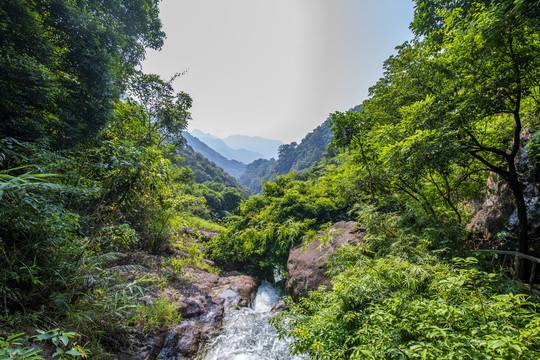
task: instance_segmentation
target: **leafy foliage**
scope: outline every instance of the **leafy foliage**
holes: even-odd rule
[[[129,76],[144,57],[145,47],[160,48],[164,37],[158,15],[157,3],[150,0],[137,1],[73,2],[65,0],[52,3],[36,1],[10,0],[2,2],[0,10],[0,37],[2,41],[0,49],[0,82],[4,90],[0,96],[0,103],[3,109],[0,130],[2,137],[14,137],[22,141],[34,141],[51,142],[56,148],[72,146],[96,134],[109,119],[114,106],[125,87]]]
[[[329,292],[311,292],[309,296],[289,305],[290,310],[271,320],[281,335],[293,338],[292,348],[295,353],[303,353],[314,359],[415,358],[446,359],[538,357],[538,342],[540,310],[537,300],[527,295],[519,295],[523,290],[519,285],[510,283],[504,274],[489,273],[481,269],[479,261],[474,258],[456,258],[449,264],[441,261],[426,251],[431,241],[437,237],[427,228],[421,236],[412,228],[403,227],[403,218],[375,213],[371,209],[360,215],[368,225],[368,233],[363,244],[341,248],[329,258],[329,273],[332,277],[333,289]]]
[[[522,131],[525,126],[534,126],[537,122],[531,112],[539,104],[534,94],[538,88],[537,78],[540,67],[534,54],[539,51],[537,9],[526,1],[462,1],[458,2],[418,1],[413,27],[417,35],[415,39],[398,47],[398,54],[386,60],[384,77],[370,89],[371,98],[364,102],[360,114],[335,114],[331,120],[336,134],[335,144],[340,147],[351,146],[368,173],[373,199],[377,197],[379,189],[384,188],[404,194],[424,208],[427,213],[440,214],[443,219],[452,214],[459,223],[467,219],[467,200],[478,194],[488,172],[496,174],[508,185],[514,196],[519,222],[518,247],[520,252],[528,253],[531,247],[528,237],[527,213],[523,192],[523,180],[518,172],[518,154],[522,146]],[[530,147],[534,151],[534,140]]]
[[[260,159],[248,164],[240,179],[241,184],[247,187],[255,194],[260,194],[263,190],[262,180],[271,181],[275,176],[296,172],[301,173],[322,159],[326,148],[332,139],[332,133],[329,128],[330,120],[326,121],[304,137],[299,145],[295,142],[280,146],[278,160],[270,159],[272,160]]]
[[[305,353],[314,359],[329,359],[348,358],[352,359],[403,358],[454,359],[492,358],[508,359],[517,357],[537,358],[540,314],[538,304],[530,301],[528,296],[499,292],[506,282],[494,274],[489,274],[468,266],[464,268],[448,266],[436,262],[417,264],[395,257],[386,257],[373,260],[364,258],[333,279],[333,292],[316,292],[294,304],[289,312],[272,320],[282,335],[288,335],[294,339],[292,347],[295,353]],[[467,259],[463,264],[475,259]]]
[[[131,274],[142,270],[134,266],[118,264],[126,255],[137,250],[160,254],[187,221],[179,220],[184,216],[191,221],[195,214],[209,214],[204,197],[189,194],[186,188],[191,176],[177,155],[175,144],[181,143],[181,134],[190,118],[191,99],[187,94],[173,91],[172,81],[135,71],[144,56],[145,47],[160,48],[164,36],[158,16],[157,2],[148,0],[89,2],[58,1],[50,2],[9,0],[0,4],[0,82],[4,90],[0,96],[0,104],[4,110],[0,124],[0,297],[3,306],[0,316],[0,332],[4,334],[39,323],[51,328],[61,324],[64,330],[45,330],[35,339],[51,342],[58,348],[54,357],[69,358],[86,354],[80,348],[72,347],[72,329],[80,333],[96,353],[101,352],[100,345],[119,351],[108,335],[114,332],[122,338],[134,332],[133,325],[154,328],[179,320],[176,309],[164,307],[163,301],[144,307],[143,300],[149,279]],[[11,347],[19,338],[6,338],[1,355],[8,351],[16,358],[41,358],[38,352],[18,345]],[[231,197],[230,203],[241,201]]]
[[[213,259],[225,264],[234,265],[255,266],[267,274],[271,274],[274,267],[284,268],[286,263],[290,247],[295,244],[305,243],[312,239],[327,223],[340,220],[346,205],[343,201],[339,201],[332,197],[331,189],[323,186],[316,187],[313,183],[294,180],[294,173],[289,175],[276,178],[273,183],[264,182],[263,194],[254,196],[241,204],[240,209],[240,215],[229,217],[226,230],[214,238],[207,246],[207,253]]]
[[[80,345],[73,346],[71,339],[81,335],[74,332],[66,332],[59,329],[55,329],[47,331],[36,329],[39,335],[31,336],[36,341],[41,342],[50,340],[56,348],[55,352],[52,355],[53,358],[68,359],[86,358],[89,353],[87,349]],[[19,333],[5,339],[0,336],[0,356],[3,356],[2,359],[14,359],[41,360],[46,359],[40,355],[43,350],[24,346],[23,347],[24,333]],[[71,343],[72,348],[68,348]]]
[[[275,268],[284,269],[291,246],[308,242],[333,222],[358,217],[368,234],[360,245],[341,248],[328,258],[333,291],[313,293],[273,320],[281,335],[291,336],[294,350],[317,359],[370,358],[538,358],[540,321],[537,299],[522,295],[522,289],[502,272],[472,258],[448,261],[468,248],[463,226],[470,217],[470,204],[482,198],[488,172],[496,173],[513,191],[520,222],[519,251],[529,252],[527,217],[518,165],[523,127],[538,127],[539,9],[537,3],[523,0],[474,1],[417,0],[415,19],[411,26],[417,38],[400,46],[397,53],[385,62],[383,78],[371,89],[371,98],[348,113],[337,113],[300,143],[281,146],[278,160],[258,161],[248,167],[243,182],[260,194],[250,198],[238,184],[188,150],[180,157],[177,149],[190,116],[191,97],[173,90],[173,81],[135,71],[147,47],[160,48],[162,40],[156,0],[88,2],[6,0],[0,6],[0,75],[2,116],[0,124],[0,321],[2,334],[38,323],[55,324],[32,339],[57,346],[55,357],[84,357],[88,351],[74,342],[76,332],[91,343],[116,348],[108,336],[111,332],[128,336],[137,329],[155,331],[180,320],[178,309],[165,297],[149,302],[147,287],[180,280],[188,267],[211,271],[197,243],[170,245],[193,225],[221,233],[206,244],[206,254],[222,265],[253,269],[270,278]],[[161,259],[165,249],[178,255],[163,261],[165,280],[141,276],[141,268],[120,263],[126,253],[143,250]],[[17,333],[0,339],[1,357],[42,359]],[[538,136],[534,135],[525,149],[533,160],[538,158]],[[223,227],[207,222],[214,218],[224,218]],[[333,137],[333,148],[326,147]]]
[[[207,218],[211,217],[223,218],[234,213],[237,209],[241,201],[245,199],[250,195],[250,191],[216,165],[208,160],[199,153],[195,152],[188,144],[179,151],[184,158],[180,165],[188,167],[192,174],[194,182],[190,182],[185,188],[186,193],[199,198],[203,198],[207,207],[210,211],[207,215],[199,214]]]

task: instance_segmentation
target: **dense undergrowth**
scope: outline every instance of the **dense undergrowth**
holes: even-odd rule
[[[332,114],[333,142],[322,161],[304,173],[278,177],[271,183],[264,183],[262,193],[241,204],[239,215],[230,219],[226,231],[209,243],[208,256],[224,263],[250,264],[261,269],[285,268],[290,245],[305,244],[330,223],[343,219],[356,220],[368,232],[362,244],[340,248],[328,260],[332,291],[315,291],[297,302],[289,301],[290,309],[272,320],[280,335],[291,338],[293,352],[318,359],[539,359],[540,319],[539,299],[515,278],[531,279],[530,264],[503,268],[501,259],[483,252],[475,254],[476,247],[512,250],[538,256],[539,234],[530,230],[538,188],[538,124],[540,62],[535,55],[540,49],[539,5],[528,1],[480,1],[444,2],[417,0],[412,28],[415,38],[397,48],[397,53],[385,62],[383,78],[370,89],[370,95],[359,111]],[[474,233],[466,227],[486,196],[510,197],[515,226],[498,219],[506,235]]]
[[[163,42],[157,2],[46,2],[9,0],[0,4],[0,81],[2,85],[0,133],[0,359],[113,358],[132,355],[140,339],[182,320],[173,300],[175,283],[188,281],[191,269],[217,272],[202,260],[200,234],[187,228],[214,231],[221,228],[211,220],[216,216],[228,216],[245,194],[218,184],[211,188],[194,184],[192,171],[183,165],[177,149],[190,116],[191,98],[185,93],[173,91],[172,83],[178,74],[168,81],[137,71],[147,46],[158,50]],[[213,204],[206,199],[217,199]]]
[[[159,292],[176,281],[188,281],[189,268],[215,272],[203,261],[197,233],[187,236],[183,233],[187,227],[216,232],[221,226],[197,216],[202,211],[209,213],[204,198],[190,195],[183,191],[182,171],[171,164],[159,148],[136,147],[125,142],[107,140],[101,148],[85,148],[82,154],[75,151],[62,155],[37,149],[30,144],[6,138],[2,143],[2,151],[9,160],[21,164],[30,163],[35,165],[21,167],[15,166],[0,175],[1,197],[1,254],[2,308],[0,328],[4,340],[16,331],[32,334],[39,330],[59,329],[79,335],[60,348],[71,353],[62,353],[63,357],[75,356],[76,352],[92,354],[90,358],[107,358],[106,351],[128,352],[137,332],[149,334],[182,320],[171,299],[159,297]],[[2,356],[24,337],[3,342]],[[137,253],[146,253],[152,260],[146,263],[137,262]],[[29,337],[26,346],[39,344],[35,338]],[[21,354],[9,358],[23,358]]]
[[[441,257],[441,253],[429,250],[433,243],[441,239],[428,229],[421,231],[406,226],[401,216],[376,214],[372,209],[364,209],[358,218],[366,227],[368,233],[363,244],[341,248],[330,256],[328,263],[333,289],[329,292],[311,292],[309,297],[300,299],[298,303],[290,302],[290,310],[271,320],[281,336],[293,338],[292,348],[294,352],[306,354],[313,359],[409,359],[413,358],[434,359],[534,359],[539,357],[540,321],[540,304],[538,299],[527,294],[527,289],[507,271],[475,257]]]
[[[411,26],[416,36],[384,63],[384,74],[358,112],[332,114],[333,145],[318,164],[303,172],[284,175],[263,183],[262,194],[243,200],[243,192],[214,182],[198,185],[176,150],[190,115],[191,97],[173,90],[172,81],[136,71],[146,47],[159,48],[163,39],[155,1],[145,0],[128,4],[58,1],[52,6],[46,2],[9,0],[0,4],[0,70],[2,86],[11,91],[0,93],[2,110],[0,130],[0,357],[11,359],[74,358],[113,358],[132,355],[139,339],[182,320],[174,302],[175,284],[190,281],[190,269],[219,272],[203,260],[204,254],[226,267],[242,268],[271,278],[275,269],[285,271],[290,246],[308,242],[334,222],[355,219],[368,231],[363,243],[339,249],[327,260],[334,289],[312,293],[272,321],[281,335],[291,336],[293,350],[315,359],[412,358],[482,359],[539,358],[540,321],[538,299],[531,296],[515,277],[526,277],[526,266],[514,271],[475,255],[474,234],[465,229],[480,201],[494,191],[486,183],[500,183],[515,203],[518,225],[503,239],[485,238],[482,245],[537,255],[538,236],[531,232],[524,188],[537,189],[539,81],[539,5],[520,0],[442,2],[417,0],[415,19]],[[203,236],[192,228],[221,233],[202,247]],[[226,219],[218,225],[213,219]]]

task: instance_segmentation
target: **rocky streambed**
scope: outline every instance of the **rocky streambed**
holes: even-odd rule
[[[259,283],[252,277],[237,273],[231,273],[219,276],[203,272],[193,273],[189,286],[177,295],[175,300],[184,320],[177,325],[145,341],[143,346],[139,349],[138,354],[134,359],[141,360],[161,359],[166,360],[181,360],[194,359],[201,351],[204,345],[219,334],[222,325],[225,309],[245,307],[251,304]]]
[[[223,326],[220,335],[212,340],[202,358],[204,360],[300,360],[304,357],[290,355],[287,339],[279,339],[274,328],[268,323],[268,319],[276,314],[283,294],[277,287],[265,282],[258,289],[252,305],[248,307],[233,309],[229,309],[224,316]]]
[[[168,297],[175,302],[184,320],[180,323],[150,339],[145,340],[134,360],[185,360],[192,359],[215,360],[239,360],[243,359],[294,360],[303,358],[290,356],[286,340],[279,340],[274,330],[267,321],[272,315],[274,305],[283,306],[279,301],[284,293],[268,283],[259,284],[257,280],[247,275],[233,272],[218,276],[204,272],[192,272],[188,284],[177,287],[174,296]],[[349,245],[356,245],[362,242],[364,234],[354,222],[340,222],[333,225],[333,239],[323,245],[318,240],[306,247],[298,246],[291,249],[288,264],[289,277],[286,286],[287,292],[295,298],[301,297],[323,285],[329,289],[331,284],[324,274],[326,267],[324,263],[328,255],[340,246]]]

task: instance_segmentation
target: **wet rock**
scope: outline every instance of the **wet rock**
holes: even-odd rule
[[[289,308],[287,304],[284,300],[280,300],[272,307],[271,312],[279,312],[288,310]]]
[[[217,305],[213,306],[209,306],[204,314],[199,318],[199,322],[203,325],[202,333],[205,341],[217,335],[222,325],[224,310],[223,306]]]
[[[162,333],[151,338],[146,339],[143,346],[139,350],[138,354],[133,357],[122,357],[121,360],[151,360],[156,358],[159,354],[162,348],[167,334],[166,333]]]
[[[233,308],[250,306],[255,295],[258,283],[255,279],[250,276],[237,274],[234,273],[220,278],[217,286],[211,291],[210,295],[214,300],[214,301],[222,304],[229,308]]]
[[[202,325],[196,321],[186,321],[170,330],[166,337],[159,355],[159,358],[165,360],[181,360],[193,358],[197,354],[201,340],[202,332]]]
[[[148,360],[157,358],[161,360],[184,360],[196,358],[202,346],[219,333],[222,323],[225,308],[246,306],[251,305],[252,300],[255,295],[258,284],[252,277],[236,273],[224,275],[220,277],[206,273],[194,273],[191,288],[187,289],[175,299],[184,321],[155,338],[147,340],[144,347],[135,359],[142,360]]]
[[[177,301],[178,307],[181,314],[183,318],[191,318],[200,315],[205,311],[203,301],[199,298],[187,298],[183,297]]]
[[[321,240],[314,240],[305,250],[302,245],[294,246],[290,251],[287,267],[289,272],[289,278],[285,287],[286,292],[296,299],[303,296],[306,296],[309,291],[316,290],[321,286],[325,286],[328,291],[332,285],[330,281],[325,275],[327,268],[324,262],[330,254],[336,249],[344,245],[354,245],[360,243],[363,239],[365,233],[358,228],[355,222],[347,222],[343,221],[335,224],[328,231],[319,234],[319,239],[329,231],[336,231],[332,236],[334,238],[325,245],[321,247]]]

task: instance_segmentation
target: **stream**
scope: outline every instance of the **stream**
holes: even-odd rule
[[[251,308],[244,308],[229,311],[224,318],[221,334],[209,344],[209,349],[203,359],[208,360],[300,360],[305,358],[298,356],[292,356],[289,351],[287,339],[279,340],[276,331],[267,320],[275,314],[270,311],[276,302],[282,298],[281,292],[268,283],[261,283]]]

